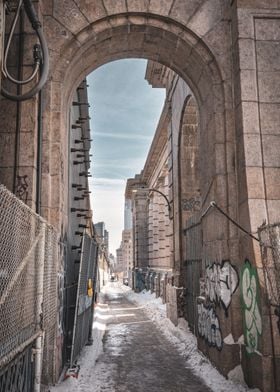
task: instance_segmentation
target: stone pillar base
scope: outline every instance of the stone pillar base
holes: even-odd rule
[[[167,283],[166,288],[166,300],[167,312],[167,316],[173,323],[176,327],[178,324],[178,319],[183,316],[183,308],[184,290],[181,286],[181,288],[174,286],[173,286],[169,283]]]

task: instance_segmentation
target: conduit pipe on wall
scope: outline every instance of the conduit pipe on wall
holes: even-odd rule
[[[3,63],[4,76],[12,82],[18,85],[26,84],[33,80],[35,76],[36,76],[41,64],[41,74],[38,81],[34,87],[26,93],[14,95],[12,94],[2,87],[1,90],[2,95],[6,98],[15,101],[22,101],[30,99],[40,91],[46,82],[47,80],[49,69],[49,54],[46,40],[42,30],[42,26],[39,20],[31,0],[19,0],[17,11],[15,16],[9,36],[7,46],[4,52],[4,65]],[[31,76],[26,80],[16,80],[9,75],[6,64],[12,38],[20,12],[22,4],[24,4],[24,8],[30,22],[39,39],[40,45],[36,44],[33,51],[34,63],[34,68]]]
[[[13,189],[13,193],[16,194],[17,182],[18,171],[19,163],[20,139],[21,119],[21,115],[22,105],[20,101],[17,101],[16,106],[16,128],[15,139],[14,162],[14,168]],[[18,50],[18,63],[17,78],[20,79],[22,78],[22,72],[23,59],[24,37],[23,33],[24,27],[24,20],[22,12],[19,15],[19,32],[20,36]],[[21,86],[19,83],[17,86],[17,95],[21,95]]]
[[[43,98],[42,89],[39,93],[38,104],[38,116],[37,143],[37,154],[36,175],[36,213],[40,215],[41,213],[41,195],[42,173],[42,126],[43,120],[42,122],[43,112]]]

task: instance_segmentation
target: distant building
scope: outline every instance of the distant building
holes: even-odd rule
[[[116,264],[116,257],[111,253],[110,252],[109,258],[110,268],[111,272],[115,272]]]
[[[115,271],[118,272],[123,272],[123,256],[122,241],[121,244],[119,248],[117,249],[116,250],[116,262]]]
[[[132,267],[133,251],[132,231],[132,227],[131,229],[123,230],[122,233],[122,240],[120,246],[121,247],[117,249],[117,256],[116,271],[120,273],[123,273],[123,277],[127,277],[129,274],[129,269],[130,271]]]
[[[98,238],[102,245],[107,256],[108,258],[109,256],[109,233],[105,228],[105,223],[103,222],[99,222],[95,224],[94,225],[95,231],[98,237]]]
[[[124,230],[128,230],[132,229],[132,203],[131,199],[127,199],[125,200],[124,213]]]

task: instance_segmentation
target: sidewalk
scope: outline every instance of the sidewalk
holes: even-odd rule
[[[81,368],[78,380],[71,378],[52,388],[50,392],[172,392],[207,392],[213,390],[217,392],[245,392],[246,388],[222,377],[203,355],[197,351],[195,337],[186,330],[184,322],[181,328],[175,327],[165,316],[165,305],[161,305],[161,299],[156,299],[149,293],[134,294],[128,288],[117,283],[109,283],[104,289],[101,295],[101,301],[96,310],[93,328],[94,346],[85,347],[79,361]]]

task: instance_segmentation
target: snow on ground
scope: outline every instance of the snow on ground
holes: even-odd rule
[[[240,383],[225,379],[213,366],[203,354],[198,350],[196,338],[188,329],[187,322],[181,318],[177,327],[166,317],[166,305],[163,306],[161,298],[155,298],[155,294],[145,291],[139,293],[135,293],[128,287],[115,282],[109,284],[103,288],[101,295],[108,294],[112,296],[122,293],[131,301],[142,307],[150,319],[154,321],[164,334],[169,341],[175,345],[186,362],[186,366],[192,369],[215,392],[257,392],[257,389],[249,389]],[[95,310],[93,329],[93,335],[94,341],[92,346],[88,346],[84,348],[78,362],[80,366],[80,371],[78,379],[71,377],[62,382],[56,386],[51,388],[49,392],[83,392],[91,390],[98,392],[103,385],[107,386],[106,390],[110,392],[110,375],[116,370],[112,367],[96,362],[103,349],[102,340],[106,326],[108,307],[106,304],[98,304]],[[95,366],[95,376],[93,379],[92,375],[94,364]],[[126,326],[122,325],[118,328],[124,328],[124,334]],[[112,384],[112,392],[114,389]]]
[[[180,319],[177,328],[166,316],[166,305],[162,304],[161,298],[156,298],[155,294],[152,294],[148,291],[145,290],[140,293],[136,293],[132,291],[128,291],[126,295],[129,300],[142,306],[147,315],[154,321],[169,341],[173,343],[184,358],[187,364],[199,377],[203,379],[207,386],[208,386],[216,392],[243,392],[247,391],[254,392],[258,392],[258,389],[250,389],[243,384],[235,380],[228,380],[219,373],[210,362],[197,348],[197,339],[189,330],[186,320],[182,318]],[[238,373],[241,371],[241,367],[235,371]]]

